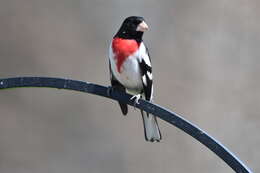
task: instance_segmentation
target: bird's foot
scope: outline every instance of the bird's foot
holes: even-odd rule
[[[134,100],[134,108],[136,108],[136,105],[139,104],[139,99],[141,98],[141,94],[138,94],[133,96],[129,99],[132,100]]]
[[[110,96],[112,95],[110,94],[114,91],[114,87],[113,86],[109,86],[107,90],[107,95]]]

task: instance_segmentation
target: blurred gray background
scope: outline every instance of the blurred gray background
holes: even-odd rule
[[[256,0],[220,0],[216,1],[198,0],[166,0],[159,1],[151,0],[113,1],[96,0],[0,0],[0,77],[31,76],[44,76],[68,78],[87,81],[109,86],[108,61],[108,47],[111,39],[125,17],[132,15],[140,15],[144,17],[151,28],[143,37],[150,50],[155,80],[155,102],[178,113],[199,126],[220,141],[232,151],[255,172],[260,172],[259,132],[260,126],[260,83],[259,79],[260,67],[260,22],[260,2]],[[146,173],[191,172],[195,173],[208,172],[214,173],[225,172],[233,172],[226,164],[194,139],[163,121],[159,120],[163,138],[161,143],[152,144],[145,141],[140,113],[131,108],[128,116],[123,117],[116,102],[96,96],[69,91],[43,88],[22,88],[24,89],[4,90],[0,92],[0,173],[7,173],[109,173]]]

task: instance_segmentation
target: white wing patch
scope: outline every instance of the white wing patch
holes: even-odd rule
[[[153,102],[153,96],[154,98],[153,91],[153,86],[152,84],[151,92],[151,96],[150,101]]]
[[[144,60],[147,65],[151,67],[151,63],[149,57],[147,53],[146,48],[143,42],[142,42],[139,48],[139,59],[141,63],[142,59]]]
[[[151,73],[147,71],[147,75],[150,80],[154,79],[153,78],[152,73]]]
[[[147,86],[147,80],[145,75],[142,76],[142,81],[145,86]]]

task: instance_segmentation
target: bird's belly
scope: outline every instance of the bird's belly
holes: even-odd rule
[[[141,91],[143,87],[141,79],[141,74],[139,64],[136,58],[132,57],[130,57],[122,64],[121,69],[121,73],[117,72],[117,70],[114,74],[118,81],[122,84],[129,90],[136,91]]]

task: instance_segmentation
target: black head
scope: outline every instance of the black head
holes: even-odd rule
[[[119,30],[115,36],[116,37],[127,39],[134,39],[139,42],[143,41],[142,40],[143,32],[147,30],[148,30],[148,26],[145,22],[144,18],[142,17],[136,16],[132,16],[127,18],[126,18],[122,24]]]

